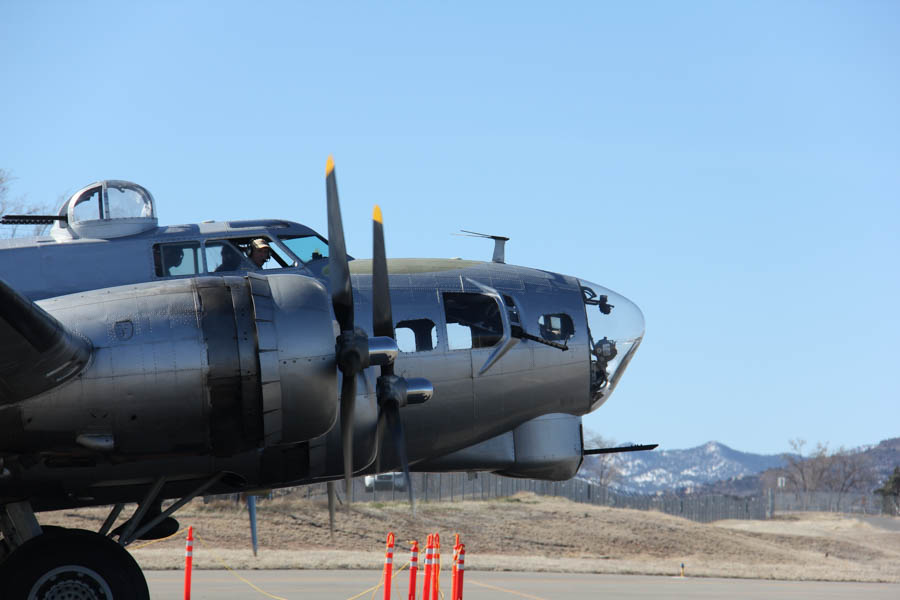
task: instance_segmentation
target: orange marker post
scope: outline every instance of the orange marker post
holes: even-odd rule
[[[394,551],[395,537],[393,532],[389,532],[387,536],[385,561],[384,566],[384,594],[383,596],[384,600],[390,600],[393,564],[393,555]]]
[[[434,545],[433,558],[433,575],[432,579],[433,585],[433,596],[434,600],[439,600],[440,596],[440,571],[441,567],[440,560],[440,534],[435,532],[433,540]]]
[[[451,600],[462,600],[463,596],[463,583],[465,567],[465,544],[460,545],[457,569],[457,583],[455,595]]]
[[[433,533],[427,536],[425,556],[425,569],[422,600],[430,600],[431,592],[433,569]]]
[[[458,583],[458,562],[460,546],[459,538],[459,534],[455,534],[455,542],[453,552],[453,558],[451,580],[451,600],[455,600],[457,595]]]
[[[190,600],[191,594],[192,557],[193,551],[193,537],[192,526],[189,526],[186,542],[185,559],[184,593],[184,600]]]
[[[416,600],[416,581],[418,566],[418,542],[414,540],[411,545],[410,570],[408,596],[408,600]]]

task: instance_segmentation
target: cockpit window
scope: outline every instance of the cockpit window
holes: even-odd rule
[[[199,242],[180,242],[182,243],[158,244],[154,245],[153,250],[156,276],[161,277],[192,275],[200,273],[202,268]]]
[[[267,236],[258,236],[222,239],[206,241],[206,250],[207,268],[209,272],[220,272],[240,270],[265,270],[286,268],[294,266],[293,259],[288,256],[286,252]],[[262,252],[253,253],[253,245],[255,240],[263,240],[269,249],[268,253]],[[260,265],[255,261],[263,261]]]
[[[326,241],[317,236],[279,236],[279,238],[289,249],[292,253],[304,263],[328,257],[328,246]]]
[[[224,240],[220,241],[213,241],[205,243],[205,253],[207,269],[208,272],[219,272],[244,271],[248,270],[252,268],[238,249],[228,241]]]
[[[445,292],[443,296],[447,327],[449,349],[486,348],[496,345],[502,338],[503,327],[500,315],[500,309],[496,300],[483,294],[471,293]]]

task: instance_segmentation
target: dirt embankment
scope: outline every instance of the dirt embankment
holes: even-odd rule
[[[381,568],[386,533],[393,530],[398,541],[397,564],[406,559],[407,540],[418,539],[422,547],[427,533],[441,532],[444,564],[449,564],[453,534],[459,533],[467,549],[467,568],[474,570],[524,570],[675,575],[684,562],[687,575],[784,579],[900,582],[900,533],[853,517],[818,513],[796,515],[765,521],[730,521],[702,524],[659,513],[576,504],[564,499],[538,497],[527,493],[508,498],[485,501],[420,504],[414,517],[405,503],[358,503],[338,511],[334,537],[329,534],[327,506],[324,502],[285,498],[259,502],[259,558],[252,557],[247,511],[230,502],[193,502],[176,514],[182,526],[192,525],[198,537],[193,561],[197,568]],[[138,541],[131,548],[144,568],[179,568],[183,563],[183,535],[142,547]],[[83,509],[44,514],[41,522],[97,530],[107,514],[104,509]]]

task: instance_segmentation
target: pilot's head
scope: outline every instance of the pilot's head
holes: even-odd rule
[[[184,256],[184,249],[182,246],[174,245],[170,245],[166,246],[163,246],[164,262],[167,269],[180,266],[182,264]]]
[[[267,241],[262,238],[252,240],[249,258],[258,268],[262,268],[264,264],[271,257],[271,249]]]

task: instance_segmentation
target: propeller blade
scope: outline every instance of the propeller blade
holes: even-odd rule
[[[373,279],[372,283],[373,295],[373,335],[395,338],[393,325],[391,304],[384,237],[384,229],[380,207],[376,205],[373,212]],[[382,367],[382,374],[389,374],[393,374],[393,367],[391,366],[388,373]]]
[[[393,437],[397,454],[401,463],[407,486],[411,506],[414,514],[416,507],[410,474],[406,448],[406,439],[398,405],[393,402],[389,402],[382,410],[386,415],[388,426]]]
[[[383,409],[379,409],[376,425],[376,466],[375,473],[381,473],[380,461],[382,452],[381,449],[384,442],[384,437],[386,414]]]
[[[342,382],[340,404],[341,432],[343,456],[345,486],[347,499],[351,497],[350,488],[352,483],[353,461],[353,426],[356,390],[356,375],[344,374]]]
[[[333,538],[335,526],[335,502],[336,490],[334,481],[328,481],[327,484],[328,508],[329,512],[329,528],[331,537]]]
[[[256,558],[258,550],[257,525],[256,496],[250,494],[247,498],[247,503],[250,525],[253,554]]]
[[[333,157],[329,155],[326,166],[326,183],[329,259],[330,286],[335,315],[342,331],[349,331],[354,329],[353,303],[351,282],[346,251]]]

